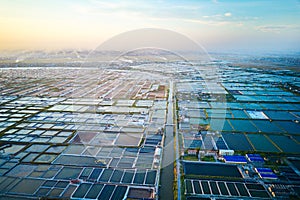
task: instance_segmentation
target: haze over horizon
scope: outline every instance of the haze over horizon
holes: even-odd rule
[[[34,1],[30,0],[26,1],[18,0],[13,1],[3,0],[0,7],[0,37],[0,51],[6,51],[22,49],[28,50],[47,49],[93,49],[103,42],[118,34],[135,29],[148,28],[158,28],[171,30],[185,35],[202,45],[209,51],[232,51],[261,52],[266,51],[289,52],[300,51],[300,2],[296,0],[278,1],[259,0],[231,1],[214,0],[210,1],[164,1],[160,0],[154,1],[118,1],[78,0],[74,1],[68,0],[59,1],[55,0]]]

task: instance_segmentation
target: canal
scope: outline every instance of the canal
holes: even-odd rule
[[[164,200],[173,200],[174,198],[173,190],[174,172],[174,163],[175,159],[174,148],[174,122],[173,115],[174,117],[173,109],[174,111],[173,92],[173,83],[174,82],[170,81],[170,86],[168,100],[168,105],[167,120],[165,130],[165,135],[163,153],[161,168],[160,181],[160,188],[159,199]]]

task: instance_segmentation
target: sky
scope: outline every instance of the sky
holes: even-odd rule
[[[294,0],[189,0],[159,0],[153,1],[145,0],[20,0],[0,0],[0,50],[17,50],[24,49],[28,50],[43,49],[94,49],[103,42],[118,34],[135,29],[148,28],[158,28],[171,30],[185,35],[200,44],[209,51],[227,52],[232,51],[259,51],[263,52],[270,51],[286,52],[295,51],[300,51],[300,0]]]

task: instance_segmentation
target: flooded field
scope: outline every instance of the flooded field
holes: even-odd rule
[[[221,177],[225,177],[242,178],[242,176],[238,168],[234,165],[229,165],[218,163],[219,164],[211,163],[200,163],[186,162],[183,164],[184,168],[184,172],[186,176],[191,176],[196,175],[203,176],[209,176],[214,177],[212,176]]]
[[[79,77],[78,70],[72,68],[50,69],[33,69],[1,69],[1,81],[5,79],[5,73],[16,78],[4,80],[6,84],[1,86],[0,117],[1,144],[0,171],[1,176],[0,183],[0,196],[19,198],[29,197],[33,198],[78,199],[108,199],[141,198],[156,199],[158,192],[158,183],[162,149],[163,131],[166,119],[166,102],[168,83],[160,78],[141,77],[139,72],[134,80],[130,71],[126,72],[115,71],[107,72],[100,69],[82,69]],[[22,88],[13,87],[14,84],[26,78]],[[142,94],[138,93],[143,90]]]
[[[167,67],[163,70],[165,64],[159,63],[157,67],[140,64],[142,68],[127,69],[80,69],[82,73],[73,68],[45,69],[38,68],[28,69],[1,69],[0,126],[0,146],[2,150],[0,160],[0,196],[19,198],[28,197],[86,199],[156,199],[160,197],[185,195],[185,199],[214,197],[239,198],[270,198],[277,190],[276,182],[282,182],[291,194],[298,194],[289,183],[297,185],[300,178],[294,166],[288,162],[287,158],[299,159],[300,150],[300,114],[299,94],[294,90],[285,87],[292,79],[297,88],[300,82],[298,76],[291,77],[276,71],[267,71],[234,67],[220,64],[210,69],[211,64],[197,64],[182,69],[180,73]],[[255,170],[264,167],[271,169],[266,173],[260,173]],[[173,194],[173,185],[175,181],[180,189]],[[151,67],[153,76],[143,71]],[[174,144],[174,139],[178,140],[178,146]],[[174,82],[170,88],[170,78]],[[257,80],[262,73],[264,78]],[[175,152],[179,155],[176,159]],[[8,75],[13,78],[7,79]]]

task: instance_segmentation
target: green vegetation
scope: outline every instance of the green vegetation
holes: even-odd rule
[[[198,161],[198,157],[194,155],[187,155],[183,157],[184,160],[193,161]]]
[[[201,161],[212,162],[216,162],[215,158],[213,157],[215,156],[203,156],[205,157],[201,157]]]
[[[178,189],[177,178],[176,161],[174,161],[174,167],[173,171],[174,175],[173,185],[173,189],[174,199],[177,199],[178,197],[178,191],[177,193]]]
[[[184,175],[183,169],[181,164],[180,168],[180,172],[181,176],[180,178],[181,186],[180,193],[181,191],[181,199],[184,200],[186,199],[184,192],[185,193]]]
[[[57,92],[62,91],[60,89],[56,87],[53,87],[49,89],[53,92]]]

